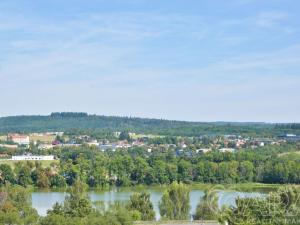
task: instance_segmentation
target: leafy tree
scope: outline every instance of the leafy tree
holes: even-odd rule
[[[173,182],[169,187],[163,194],[162,198],[159,204],[159,207],[161,216],[165,218],[179,220],[183,220],[188,218],[190,208],[189,197],[190,190],[187,186],[181,183],[179,183]]]
[[[66,216],[75,217],[85,217],[89,215],[92,211],[92,205],[90,200],[86,195],[86,185],[81,182],[77,180],[74,184],[70,189],[70,195],[66,197],[63,208],[64,213]]]
[[[213,190],[206,190],[198,205],[197,204],[196,213],[194,217],[194,218],[198,220],[200,219],[209,220],[213,220],[218,219],[218,199],[217,192]]]
[[[86,185],[81,182],[77,180],[71,188],[69,189],[70,195],[66,196],[65,200],[63,204],[55,204],[52,210],[49,210],[48,213],[49,215],[56,214],[63,215],[67,217],[77,217],[81,218],[86,217],[90,214],[92,213],[92,204],[90,200],[86,194]]]
[[[66,187],[66,182],[63,176],[62,176],[58,174],[51,176],[50,179],[50,185],[51,187],[60,188]]]
[[[190,183],[193,179],[192,174],[193,176],[192,167],[192,166],[190,162],[185,160],[181,160],[178,164],[178,176],[179,180],[186,183]]]
[[[238,168],[239,180],[243,182],[251,182],[253,181],[254,173],[254,167],[252,162],[248,161],[243,161],[245,162],[241,162]]]
[[[154,220],[155,218],[155,213],[153,209],[153,205],[150,200],[150,194],[144,193],[136,193],[134,194],[130,197],[130,201],[128,205],[128,209],[131,210],[137,210],[141,215],[141,219],[147,221]]]
[[[125,140],[129,142],[131,141],[131,138],[129,132],[125,131],[121,132],[119,136],[119,140],[125,141],[123,140]]]
[[[31,173],[31,165],[29,164],[21,163],[17,162],[15,167],[16,179],[17,183],[22,186],[25,187],[31,184],[32,184]]]
[[[147,182],[146,181],[147,174],[149,170],[149,166],[145,159],[141,158],[142,157],[137,157],[134,162],[135,166],[135,167],[132,172],[131,177],[132,181],[139,184]]]
[[[0,224],[35,224],[38,219],[38,215],[35,209],[32,208],[31,203],[30,193],[24,188],[19,186],[6,185],[0,189]]]
[[[10,166],[6,164],[1,164],[0,167],[0,186],[2,186],[6,184],[8,183],[6,182],[13,183],[11,184],[15,183],[15,177],[13,172]]]

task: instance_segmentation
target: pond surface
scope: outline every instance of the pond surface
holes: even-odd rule
[[[67,192],[52,192],[54,191],[46,192],[39,191],[32,193],[32,204],[34,208],[38,211],[39,215],[44,216],[47,214],[47,210],[51,209],[53,205],[57,202],[62,203],[67,195]],[[140,192],[143,190],[133,190],[113,189],[106,191],[92,191],[88,192],[89,195],[92,202],[96,202],[100,201],[104,203],[105,206],[107,206],[111,203],[118,201],[125,202],[129,200],[131,195],[135,192]],[[218,191],[219,203],[220,207],[224,205],[233,206],[235,205],[235,198],[239,197],[243,198],[248,197],[256,198],[254,197],[263,197],[266,195],[261,192],[250,192],[226,191]],[[145,189],[150,195],[150,199],[153,204],[157,219],[160,219],[159,209],[158,205],[163,193],[164,189],[150,188]],[[191,215],[195,212],[196,207],[199,202],[201,197],[204,195],[204,191],[200,189],[192,189],[190,193]]]

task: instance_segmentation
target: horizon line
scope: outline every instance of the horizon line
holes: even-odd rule
[[[60,112],[52,112],[49,114],[22,114],[16,115],[18,114],[10,115],[5,115],[1,116],[0,114],[0,119],[4,118],[15,117],[20,117],[25,116],[23,117],[32,116],[51,116],[52,113],[86,113],[88,117],[89,116],[94,116],[113,117],[126,118],[139,119],[158,120],[172,121],[179,122],[198,123],[240,123],[259,124],[299,124],[300,122],[286,122],[280,121],[282,122],[266,121],[237,121],[216,120],[214,121],[198,121],[192,120],[172,119],[165,118],[145,117],[141,116],[125,115],[107,115],[94,113],[82,112],[66,111],[62,111]]]

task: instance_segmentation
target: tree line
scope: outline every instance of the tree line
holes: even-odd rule
[[[274,149],[252,151],[241,151],[237,153],[221,153],[217,151],[192,157],[178,156],[173,150],[153,153],[148,153],[144,148],[135,148],[126,150],[102,152],[95,148],[90,148],[86,146],[75,148],[70,148],[56,149],[50,152],[60,158],[59,162],[53,162],[49,166],[45,166],[40,162],[23,161],[15,163],[13,167],[7,164],[0,164],[0,186],[7,183],[16,184],[26,187],[32,185],[42,188],[52,188],[72,186],[77,179],[94,188],[103,188],[109,186],[129,186],[143,184],[148,185],[159,184],[157,185],[170,184],[174,182],[182,182],[187,184],[195,182],[202,183],[225,183],[229,184],[251,182],[256,182],[273,184],[300,183],[300,155],[296,153],[280,153],[284,147],[274,147]]]
[[[293,125],[258,123],[245,123],[223,122],[208,123],[206,122],[194,122],[176,121],[157,119],[150,119],[131,117],[103,116],[93,115],[88,115],[87,113],[65,112],[58,113],[53,113],[47,116],[18,116],[4,117],[0,118],[0,133],[19,132],[27,133],[34,132],[61,131],[69,132],[69,131],[81,133],[82,131],[96,133],[103,133],[103,129],[109,132],[120,131],[126,131],[150,134],[154,134],[174,136],[192,136],[197,137],[203,135],[216,135],[233,134],[249,136],[263,136],[267,137],[280,135],[288,132],[300,134],[299,124]]]

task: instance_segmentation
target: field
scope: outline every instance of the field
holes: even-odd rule
[[[28,161],[33,163],[38,162],[40,162],[44,168],[48,167],[53,163],[59,163],[59,160],[46,160],[36,161],[32,161],[28,160]],[[21,161],[4,160],[0,160],[0,166],[1,164],[5,164],[9,165],[14,169],[16,163]],[[25,162],[27,161],[23,161],[21,162]]]
[[[0,136],[0,141],[6,141],[7,140],[7,136]]]
[[[278,154],[278,156],[283,157],[284,156],[295,155],[299,155],[300,157],[300,151],[296,151],[292,152],[289,152]]]
[[[44,143],[51,143],[55,140],[56,136],[54,135],[45,135],[41,136],[37,135],[31,135],[30,138],[31,141],[40,141]]]

